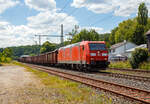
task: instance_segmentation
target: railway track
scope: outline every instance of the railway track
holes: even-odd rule
[[[123,74],[117,73],[95,73],[98,75],[110,76],[111,77],[122,78],[134,80],[143,81],[150,82],[150,77],[146,77],[134,75]]]
[[[28,65],[30,67],[35,68],[48,73],[58,76],[71,80],[85,84],[93,87],[96,88],[106,91],[117,94],[118,95],[125,96],[123,97],[129,98],[136,101],[140,102],[140,104],[150,104],[150,91],[147,91],[139,89],[126,86],[118,84],[112,83],[105,81],[100,80],[91,78],[92,77],[86,77],[88,76],[74,74],[66,72],[63,72],[59,70],[52,70],[46,67],[34,65],[25,64]]]
[[[150,73],[150,71],[146,70],[134,69],[130,69],[118,68],[106,68],[109,70],[115,70],[124,71],[137,72],[146,73]]]

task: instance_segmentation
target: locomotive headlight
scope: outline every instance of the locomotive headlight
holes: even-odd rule
[[[106,53],[102,53],[102,56],[107,56],[109,54]]]
[[[94,58],[91,58],[91,60],[94,60]]]
[[[104,58],[104,60],[107,60],[107,58]]]
[[[96,56],[96,53],[90,53],[90,56]]]

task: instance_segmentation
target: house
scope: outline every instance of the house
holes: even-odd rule
[[[123,42],[112,45],[110,48],[109,58],[111,59],[113,57],[119,56],[122,57],[120,56],[124,57],[128,57],[127,53],[126,52],[127,50],[137,47],[137,45],[133,43],[125,41],[123,41]]]

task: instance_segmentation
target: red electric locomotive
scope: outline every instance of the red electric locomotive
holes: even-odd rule
[[[58,50],[58,64],[60,64],[60,65],[69,67],[74,68],[80,70],[86,70],[90,71],[99,70],[99,68],[105,68],[107,67],[109,63],[108,60],[108,52],[104,41],[84,41],[77,43],[73,44],[63,47]]]
[[[66,47],[62,47],[57,50],[50,52],[38,55],[39,56],[25,57],[21,58],[20,61],[28,63],[39,64],[46,65],[61,66],[66,67],[72,69],[82,70],[88,71],[86,70],[91,71],[100,70],[101,67],[103,69],[107,67],[109,63],[108,60],[108,52],[104,41],[83,41],[78,43],[77,43],[65,46]]]

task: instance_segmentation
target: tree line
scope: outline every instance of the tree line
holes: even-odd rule
[[[9,50],[11,54],[11,58],[16,59],[23,55],[28,55],[32,56],[36,55],[40,53],[40,46],[38,45],[29,45],[25,46],[21,46],[15,47],[1,48],[0,50],[0,54],[2,54],[3,57],[3,54],[1,53],[5,52],[4,50],[8,49]]]

